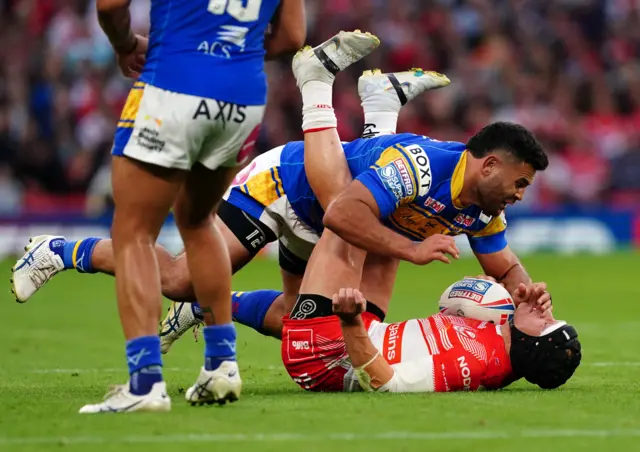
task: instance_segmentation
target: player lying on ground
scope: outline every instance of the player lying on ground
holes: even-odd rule
[[[354,391],[359,389],[398,392],[443,392],[483,388],[494,389],[504,387],[522,377],[546,390],[565,384],[575,371],[581,360],[580,344],[575,329],[564,322],[556,321],[550,311],[535,310],[530,303],[521,303],[516,310],[512,324],[497,325],[472,319],[437,314],[424,318],[384,324],[387,305],[376,306],[366,302],[359,290],[343,289],[331,302],[327,301],[316,313],[316,317],[299,320],[285,318],[283,331],[284,296],[282,292],[267,290],[233,293],[233,301],[245,314],[241,322],[263,334],[283,339],[282,348],[283,363],[292,377],[303,389],[315,391]]]
[[[516,310],[512,323],[500,326],[471,319],[437,314],[426,319],[412,320],[394,324],[387,324],[368,321],[366,300],[358,290],[345,289],[333,297],[333,311],[340,319],[340,326],[353,371],[346,372],[344,381],[345,389],[361,388],[367,391],[402,392],[434,392],[502,388],[521,378],[544,389],[553,389],[563,385],[573,374],[581,361],[581,347],[576,330],[565,322],[554,320],[550,310],[542,311],[527,303],[521,303]]]

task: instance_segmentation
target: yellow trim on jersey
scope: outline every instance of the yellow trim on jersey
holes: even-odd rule
[[[240,189],[244,193],[250,196],[262,205],[267,206],[272,204],[284,195],[284,191],[278,167],[273,167],[271,168],[251,176]]]
[[[484,237],[496,234],[501,232],[506,229],[506,225],[502,217],[503,213],[499,216],[495,217],[481,230],[471,235],[474,237]]]
[[[463,207],[458,198],[459,198],[461,192],[463,187],[468,151],[465,150],[462,154],[460,159],[455,168],[451,180],[451,194],[452,202],[453,206],[458,209],[462,209]]]
[[[393,146],[389,147],[382,152],[375,164],[379,167],[383,167],[393,162],[398,159],[402,160],[407,168],[406,168],[410,178],[413,190],[413,195],[402,199],[399,203],[401,206],[411,202],[417,197],[419,187],[415,175],[416,170],[408,152],[401,145],[397,144],[398,149]]]
[[[117,127],[131,128],[134,127],[134,122],[137,115],[144,92],[144,82],[137,82],[130,91],[120,117]]]
[[[78,240],[80,241],[77,241],[72,252],[72,256],[71,257],[73,267],[76,268],[77,264],[77,253],[82,240]]]

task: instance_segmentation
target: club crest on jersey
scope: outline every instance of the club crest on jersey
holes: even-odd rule
[[[440,213],[444,210],[446,206],[442,203],[432,198],[433,197],[428,197],[424,202],[424,206],[432,210],[437,213]]]
[[[471,328],[461,325],[454,325],[453,327],[456,332],[461,336],[471,339],[475,339],[476,335]]]
[[[475,221],[475,218],[460,213],[454,218],[454,222],[455,222],[464,226],[468,228],[472,226]]]

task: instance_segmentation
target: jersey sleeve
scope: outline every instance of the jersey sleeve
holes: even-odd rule
[[[379,388],[377,392],[394,392],[398,393],[421,392],[434,392],[433,363],[431,356],[425,358],[406,361],[391,365],[394,371],[394,375],[391,380]]]
[[[431,187],[432,177],[429,159],[426,153],[422,147],[414,144],[405,147],[397,145],[384,150],[374,165],[359,175],[356,179],[366,186],[375,198],[382,218],[390,216],[399,206],[409,204],[418,197],[426,195]]]
[[[482,254],[488,254],[498,252],[502,250],[507,246],[506,231],[507,222],[503,211],[499,216],[495,217],[481,230],[468,235],[469,242],[472,249],[475,253]]]

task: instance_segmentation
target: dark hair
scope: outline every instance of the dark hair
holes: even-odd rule
[[[486,126],[467,141],[466,147],[475,158],[482,158],[495,151],[502,150],[515,157],[520,161],[525,162],[532,166],[537,171],[542,171],[546,169],[548,165],[548,158],[540,142],[535,138],[534,134],[524,127],[518,124],[507,122],[496,122]]]

